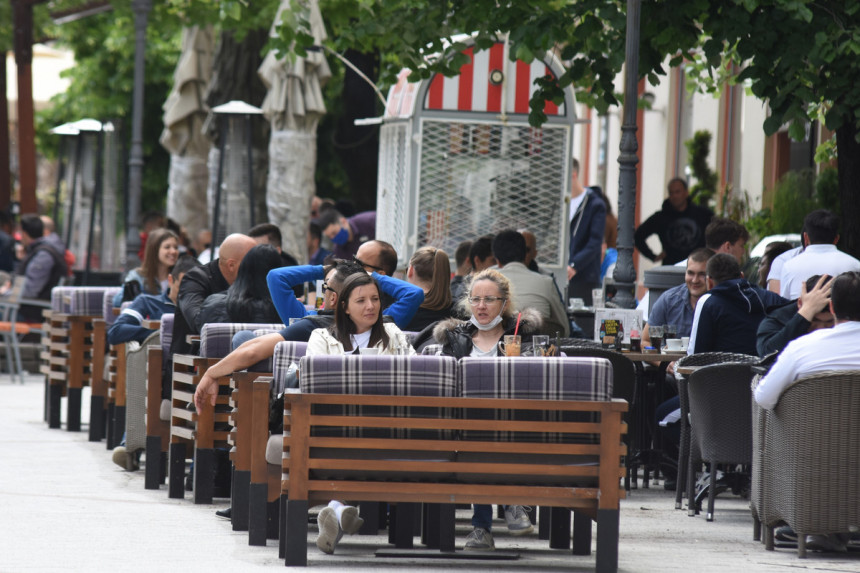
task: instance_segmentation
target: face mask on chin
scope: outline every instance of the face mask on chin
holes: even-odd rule
[[[349,238],[349,232],[346,227],[341,227],[340,231],[331,239],[333,243],[339,245],[343,245],[347,243]]]
[[[477,319],[473,315],[470,319],[470,321],[477,329],[484,331],[488,331],[493,329],[502,322],[502,315],[498,315],[487,324],[480,324]]]

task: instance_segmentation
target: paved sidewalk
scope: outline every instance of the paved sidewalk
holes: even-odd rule
[[[104,442],[88,443],[86,430],[76,434],[65,431],[65,399],[63,403],[63,430],[49,430],[42,418],[43,378],[31,375],[26,385],[12,384],[8,375],[0,375],[0,572],[99,571],[275,571],[282,567],[274,540],[265,547],[248,547],[246,532],[233,532],[229,522],[215,517],[213,511],[227,506],[227,499],[208,507],[195,505],[189,500],[168,500],[165,485],[158,491],[144,490],[142,472],[126,472],[112,463]],[[635,490],[622,505],[619,571],[628,572],[751,572],[771,572],[808,569],[819,571],[860,572],[860,552],[843,555],[813,554],[799,561],[791,550],[764,551],[764,546],[752,540],[752,524],[747,501],[729,495],[717,498],[715,523],[707,523],[703,517],[689,518],[685,512],[674,510],[674,495],[661,489]],[[412,569],[443,572],[483,570],[520,571],[593,571],[595,557],[574,557],[562,550],[551,550],[534,535],[520,538],[507,535],[503,523],[496,522],[496,549],[519,552],[519,560],[508,561],[375,558],[374,549],[386,546],[387,536],[345,537],[332,557],[321,554],[314,545],[315,527],[310,527],[309,564],[316,571],[370,571]],[[467,511],[458,512],[458,547],[469,530]],[[84,420],[88,420],[88,391],[84,391]]]

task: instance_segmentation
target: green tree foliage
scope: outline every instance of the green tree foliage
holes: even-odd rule
[[[688,163],[692,172],[692,176],[698,181],[690,189],[691,198],[694,203],[705,206],[709,206],[716,192],[718,177],[708,164],[712,135],[707,129],[695,132],[694,137],[684,143],[688,154]]]
[[[77,64],[63,75],[71,81],[68,90],[52,99],[53,106],[37,114],[37,144],[43,155],[54,156],[58,140],[47,131],[56,125],[85,118],[114,122],[125,150],[119,156],[126,159],[130,143],[134,62],[134,17],[129,2],[117,1],[112,11],[92,16],[56,27],[56,37],[59,46],[72,50]],[[163,209],[166,196],[169,155],[158,142],[162,127],[162,106],[170,90],[173,72],[179,52],[181,22],[162,4],[151,12],[147,36],[144,114],[144,137],[143,210]]]

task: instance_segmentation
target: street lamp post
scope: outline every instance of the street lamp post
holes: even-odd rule
[[[619,215],[619,232],[617,245],[618,257],[613,277],[618,288],[614,301],[620,308],[634,308],[636,303],[634,290],[636,273],[633,263],[633,258],[638,152],[637,133],[637,118],[640,0],[627,0],[626,56],[625,63],[625,92],[621,141],[618,162],[620,166],[618,211]]]
[[[149,12],[152,8],[152,0],[132,0],[132,7],[135,17],[135,54],[131,143],[129,165],[129,174],[127,198],[127,237],[126,264],[128,268],[135,268],[139,263],[137,255],[140,245],[138,224],[141,208],[143,161],[143,121],[146,33]]]

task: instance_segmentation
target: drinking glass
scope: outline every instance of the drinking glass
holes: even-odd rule
[[[544,357],[548,355],[550,341],[550,337],[547,335],[535,335],[532,337],[533,351],[533,355],[537,357]]]
[[[649,332],[651,344],[658,352],[662,350],[663,339],[664,335],[664,330],[663,326],[654,325],[649,328]]]
[[[664,340],[672,338],[678,338],[677,333],[678,335],[678,326],[673,324],[668,324],[663,326]]]
[[[505,335],[502,346],[505,356],[521,356],[521,335]]]

